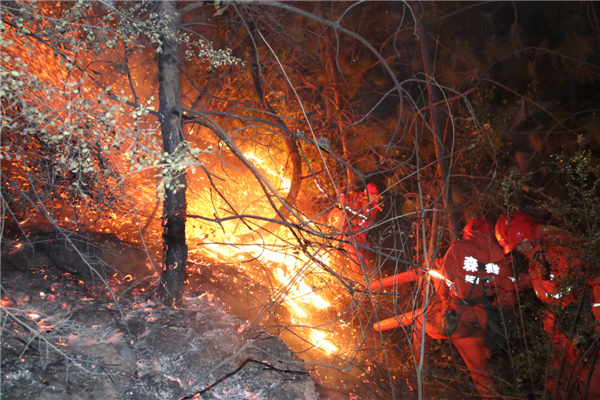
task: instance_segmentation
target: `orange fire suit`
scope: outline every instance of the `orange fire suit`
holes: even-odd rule
[[[577,281],[585,278],[585,268],[578,253],[574,249],[576,238],[558,232],[555,228],[539,229],[536,238],[530,239],[531,249],[523,252],[529,260],[529,275],[530,283],[539,299],[548,304],[550,309],[573,309],[573,313],[579,308],[580,313],[577,323],[584,323],[596,319],[596,331],[600,331],[600,326],[597,321],[600,321],[600,277],[588,279],[587,284],[591,290],[589,290]],[[543,319],[543,324],[553,350],[552,370],[558,372],[560,368],[560,359],[564,353],[565,364],[562,368],[562,372],[575,375],[583,399],[600,400],[600,356],[585,357],[578,354],[572,339],[565,334],[572,326],[561,327],[560,321],[551,310],[546,310]],[[553,378],[550,383],[550,390],[561,392],[565,390],[563,381],[569,381],[568,377],[560,379]],[[585,295],[580,308],[581,293],[588,291],[589,299]],[[587,396],[583,393],[587,388]]]
[[[373,255],[368,249],[369,243],[367,237],[367,230],[375,221],[377,213],[380,208],[378,197],[369,196],[365,193],[351,190],[342,190],[338,195],[338,206],[331,211],[328,216],[329,222],[334,229],[334,231],[340,233],[334,237],[342,243],[342,248],[346,251],[348,264],[349,268],[353,271],[361,274],[363,270],[362,265],[369,273],[372,269],[374,264]]]
[[[453,287],[442,286],[440,294],[442,301],[442,313],[452,308],[458,317],[459,323],[451,339],[456,346],[469,369],[476,388],[482,397],[499,395],[492,380],[488,364],[491,353],[484,345],[485,329],[487,322],[487,312],[491,311],[491,307],[496,307],[505,312],[513,308],[516,303],[517,284],[513,274],[510,258],[506,256],[494,238],[483,232],[472,231],[466,233],[464,239],[450,247],[441,263],[441,273],[449,280],[453,282]],[[496,294],[496,298],[491,305],[488,296]]]
[[[497,295],[493,305],[507,312],[515,305],[517,288],[510,264],[510,258],[504,255],[502,249],[492,237],[480,232],[468,232],[463,240],[456,243],[449,248],[444,258],[435,262],[443,276],[440,284],[433,284],[439,290],[437,294],[438,301],[428,312],[426,327],[426,334],[435,339],[449,339],[440,332],[443,315],[449,310],[454,310],[458,319],[458,324],[450,339],[461,355],[469,370],[475,386],[482,397],[498,396],[488,365],[491,353],[484,345],[485,329],[487,321],[486,306],[490,306],[487,295]],[[420,344],[423,308],[382,321],[374,325],[375,330],[384,330],[412,324],[416,342]],[[383,286],[403,283],[411,278],[420,279],[422,275],[412,270],[405,273],[374,282],[370,286],[371,291]]]

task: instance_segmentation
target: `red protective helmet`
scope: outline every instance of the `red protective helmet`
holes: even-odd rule
[[[478,218],[473,218],[467,223],[462,232],[464,236],[471,232],[482,232],[490,236],[493,236],[494,230],[494,223],[490,219],[483,217],[476,217]]]
[[[515,248],[515,247],[521,240],[535,237],[538,229],[538,223],[533,218],[526,214],[519,212],[512,212],[514,213],[502,215],[498,220],[495,227],[495,232],[496,238],[504,250],[504,253],[507,254]]]

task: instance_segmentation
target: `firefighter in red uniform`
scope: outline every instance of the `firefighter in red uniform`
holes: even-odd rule
[[[493,397],[498,396],[488,365],[491,352],[484,345],[488,315],[497,321],[497,308],[508,312],[516,303],[516,281],[513,277],[509,258],[505,256],[493,237],[494,223],[484,218],[475,218],[470,221],[463,231],[464,239],[456,243],[449,248],[444,258],[434,263],[440,268],[439,273],[429,272],[434,278],[434,287],[439,288],[437,295],[438,302],[428,312],[426,333],[433,338],[447,339],[449,337],[460,353],[468,368],[477,389],[482,397]],[[376,331],[389,329],[414,323],[414,332],[421,333],[423,309],[382,321],[373,326]],[[385,285],[397,284],[413,278],[419,279],[422,275],[412,270],[405,273],[372,283],[369,288],[373,290]],[[496,295],[494,302],[490,303],[489,295]]]
[[[560,355],[564,354],[565,360],[576,373],[582,398],[593,400],[600,400],[600,357],[593,355],[589,361],[595,365],[585,365],[584,357],[579,357],[572,340],[565,335],[567,327],[561,328],[560,315],[575,314],[579,311],[578,322],[585,323],[594,319],[600,322],[600,278],[588,279],[585,284],[586,268],[576,250],[577,238],[561,232],[556,228],[543,226],[525,213],[514,212],[500,217],[496,224],[495,234],[505,253],[509,253],[514,249],[525,255],[529,260],[529,274],[519,284],[520,290],[532,286],[539,299],[549,305],[543,317],[543,326],[549,336],[553,349],[558,357],[554,357],[553,370],[558,371],[560,367]],[[564,388],[550,387],[554,390],[563,391]],[[552,379],[551,386],[556,386],[556,379]],[[600,331],[600,327],[596,321],[596,331]],[[586,285],[591,286],[591,291],[587,291]]]
[[[335,238],[343,243],[343,247],[347,254],[348,265],[351,270],[357,273],[363,273],[362,265],[367,272],[371,272],[374,264],[374,257],[372,252],[368,251],[369,243],[367,237],[367,230],[374,224],[378,211],[382,208],[380,204],[380,193],[377,187],[374,183],[369,183],[363,192],[358,192],[351,190],[341,190],[338,196],[339,202],[339,206],[332,210],[328,217],[331,225],[339,234]]]

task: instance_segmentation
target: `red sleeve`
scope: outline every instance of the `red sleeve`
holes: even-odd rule
[[[456,244],[449,248],[445,255],[440,264],[440,273],[444,275],[445,278],[450,280],[456,285],[457,281],[462,279],[462,274],[458,266],[460,255]]]

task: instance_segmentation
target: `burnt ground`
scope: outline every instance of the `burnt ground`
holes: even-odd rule
[[[231,280],[220,269],[204,266],[190,277],[182,305],[174,310],[154,303],[149,285],[151,272],[145,251],[122,243],[103,239],[74,241],[77,251],[62,240],[38,238],[33,246],[9,244],[2,248],[3,319],[2,326],[1,396],[8,399],[166,399],[189,398],[214,399],[287,399],[374,400],[394,398],[416,399],[416,382],[409,372],[397,370],[393,372],[397,383],[393,390],[382,383],[388,379],[389,371],[375,363],[369,363],[348,371],[320,366],[336,364],[331,359],[308,352],[295,354],[275,334],[253,327],[249,322],[252,301],[242,298],[227,286]],[[472,399],[473,388],[465,371],[457,371],[451,346],[443,343],[431,343],[430,379],[426,382],[425,399]],[[399,360],[405,347],[398,338],[399,345],[389,353]],[[260,301],[260,288],[252,283],[252,292],[258,295],[253,302]],[[285,311],[275,316],[285,322]],[[83,264],[78,253],[82,253],[88,262]],[[237,286],[245,277],[238,275]]]
[[[165,308],[153,302],[148,295],[133,296],[130,284],[111,277],[110,271],[102,271],[94,276],[86,272],[81,263],[63,261],[71,256],[48,248],[48,243],[37,246],[37,252],[4,251],[2,262],[3,314],[1,377],[2,399],[158,399],[196,398],[207,399],[319,399],[314,383],[303,364],[279,338],[249,325],[246,321],[229,313],[206,292],[187,292],[180,307],[176,309]],[[102,282],[101,278],[111,278],[112,295]],[[56,263],[57,255],[64,259]]]

